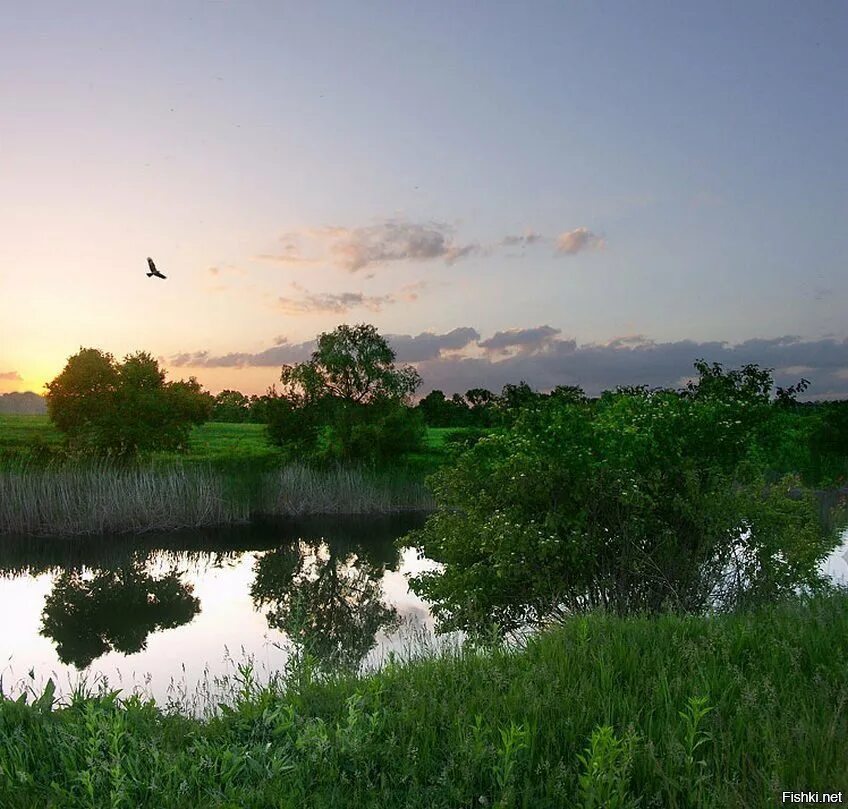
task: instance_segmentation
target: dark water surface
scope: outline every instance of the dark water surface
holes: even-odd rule
[[[433,632],[427,605],[409,591],[406,575],[433,566],[410,548],[398,548],[395,540],[424,522],[420,515],[388,517],[313,519],[265,522],[242,526],[127,537],[2,540],[0,544],[0,613],[4,618],[0,641],[0,672],[5,693],[15,693],[28,686],[39,688],[50,676],[65,695],[83,678],[92,686],[107,680],[110,688],[139,689],[161,700],[206,687],[222,676],[234,674],[237,664],[251,658],[260,678],[283,667],[294,642],[328,665],[373,665],[386,654]]]

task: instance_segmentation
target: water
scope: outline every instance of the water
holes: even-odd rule
[[[396,539],[422,523],[421,516],[314,519],[171,533],[157,536],[5,541],[0,546],[0,612],[5,618],[0,641],[0,673],[6,694],[39,688],[51,676],[60,694],[69,694],[80,681],[148,694],[163,702],[210,687],[216,679],[234,673],[238,663],[251,660],[259,678],[282,669],[294,645],[308,649],[323,665],[377,665],[389,650],[401,652],[411,642],[433,637],[433,624],[427,605],[409,590],[407,576],[433,565],[410,548],[397,548]]]
[[[400,517],[311,519],[133,537],[4,540],[0,544],[0,615],[4,616],[0,645],[0,676],[5,694],[39,689],[52,677],[60,695],[67,695],[83,680],[90,686],[141,692],[164,704],[173,699],[185,705],[198,695],[226,694],[229,688],[219,680],[236,673],[238,664],[250,660],[259,680],[283,669],[293,648],[307,648],[323,665],[377,666],[389,651],[404,653],[412,645],[438,646],[428,605],[409,590],[407,576],[434,566],[411,548],[398,547],[396,540],[423,522],[422,516]],[[848,584],[848,531],[841,546],[824,562],[823,569],[834,579]]]

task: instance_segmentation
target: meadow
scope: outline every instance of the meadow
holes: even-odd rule
[[[377,673],[318,675],[304,656],[268,686],[255,685],[248,665],[219,687],[227,696],[220,707],[210,694],[209,718],[193,719],[180,704],[161,707],[134,696],[78,694],[65,705],[53,704],[52,690],[0,703],[0,803],[6,807],[427,807],[681,807],[747,807],[779,805],[782,790],[848,790],[848,600],[842,595],[747,612],[706,617],[673,615],[621,618],[592,613],[532,638],[521,649],[458,647],[444,654],[390,659]]]
[[[281,451],[267,440],[265,424],[207,422],[193,428],[187,450],[183,453],[155,453],[151,459],[155,462],[179,460],[183,461],[216,463],[248,461],[262,463],[280,461]],[[0,414],[0,465],[4,459],[27,453],[34,445],[57,449],[62,445],[62,437],[46,415],[16,415]],[[470,431],[464,428],[450,428],[428,427],[426,435],[425,450],[413,456],[413,463],[417,468],[428,469],[442,462],[448,449],[448,437]]]
[[[322,470],[286,461],[280,450],[268,442],[263,424],[234,424],[209,422],[193,428],[187,452],[158,452],[138,464],[126,466],[103,461],[61,458],[61,437],[46,416],[4,415],[0,417],[0,534],[63,535],[164,530],[248,521],[252,515],[361,514],[431,509],[433,502],[422,481],[449,457],[449,436],[464,431],[460,428],[428,428],[425,449],[406,459],[404,464],[388,469],[329,467]]]

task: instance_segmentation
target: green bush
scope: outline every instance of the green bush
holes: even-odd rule
[[[523,409],[510,429],[483,439],[431,479],[439,509],[421,530],[404,539],[443,565],[412,580],[412,589],[429,600],[442,629],[474,629],[493,622],[505,630],[599,607],[623,613],[671,609],[700,612],[778,599],[799,589],[822,586],[818,564],[837,543],[836,532],[822,529],[814,497],[791,478],[767,484],[758,432],[771,410],[755,372],[722,375],[712,368],[688,392],[632,390],[608,393],[596,404],[554,396]]]

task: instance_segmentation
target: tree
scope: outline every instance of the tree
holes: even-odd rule
[[[63,371],[47,385],[46,402],[50,418],[73,448],[85,451],[127,456],[146,451],[178,449],[186,445],[191,427],[208,420],[212,406],[212,398],[193,377],[186,381],[166,382],[164,373],[150,353],[140,352],[129,355],[119,364],[111,354],[95,349],[82,349],[69,359]]]
[[[473,629],[493,621],[506,630],[597,607],[625,613],[671,609],[700,612],[774,600],[823,583],[818,564],[837,543],[837,534],[822,527],[814,498],[791,480],[767,482],[768,460],[760,436],[769,419],[768,376],[753,367],[739,373],[703,366],[700,380],[683,392],[637,390],[609,392],[590,407],[571,396],[551,396],[521,409],[507,431],[483,439],[432,478],[438,508],[421,530],[406,538],[441,566],[414,578],[410,586],[429,601],[442,629]]]
[[[282,366],[281,377],[284,389],[290,396],[300,397],[309,402],[329,396],[349,404],[367,404],[381,400],[407,401],[421,383],[420,374],[411,366],[395,367],[396,353],[372,325],[361,324],[356,326],[340,325],[333,332],[319,334],[316,349],[308,362]]]
[[[422,420],[409,407],[410,397],[421,382],[418,372],[411,366],[396,366],[394,351],[372,325],[341,325],[332,332],[319,335],[316,348],[309,361],[285,366],[281,369],[282,395],[268,404],[268,431],[270,439],[301,459],[383,461],[420,448],[423,442],[424,428]]]
[[[215,396],[210,420],[217,422],[236,423],[242,423],[248,420],[250,413],[251,400],[239,391],[225,389]]]

